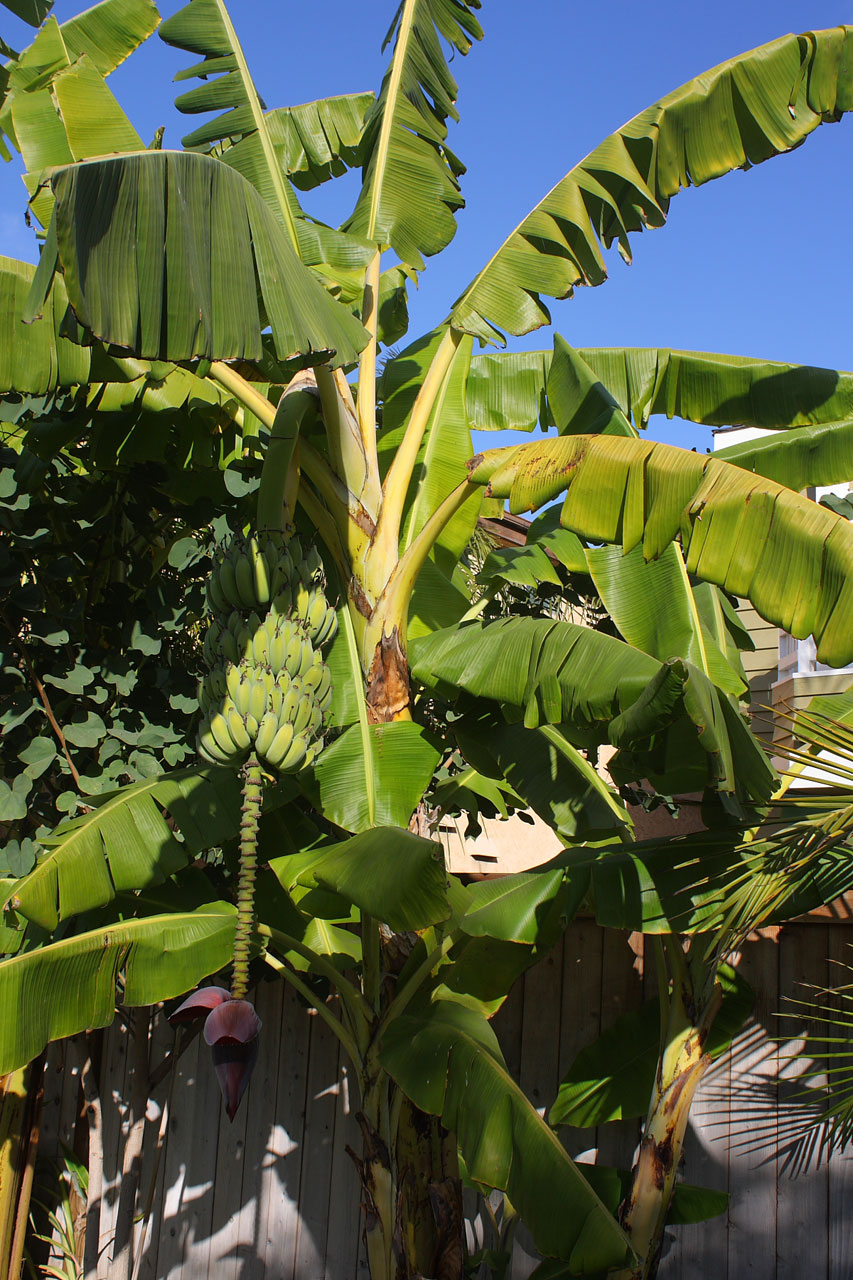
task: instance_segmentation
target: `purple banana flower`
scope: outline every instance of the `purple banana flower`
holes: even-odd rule
[[[258,1055],[258,1037],[262,1024],[253,1005],[247,1000],[233,998],[230,992],[220,987],[209,986],[195,990],[170,1016],[169,1021],[173,1025],[192,1021],[200,1017],[205,1017],[203,1033],[205,1041],[211,1048],[213,1060],[228,1116],[232,1123]]]

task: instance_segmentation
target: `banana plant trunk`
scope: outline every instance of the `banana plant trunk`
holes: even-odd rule
[[[363,1192],[365,1215],[365,1239],[372,1280],[464,1280],[464,1224],[456,1139],[436,1118],[413,1105],[369,1054],[359,1121],[362,1132],[362,1158],[356,1161]],[[409,715],[409,669],[396,627],[389,636],[382,632],[367,679],[367,700],[370,716],[374,723],[386,723]],[[411,937],[379,930],[378,981],[375,985],[380,1006],[390,986],[385,977],[396,973],[411,946]]]
[[[673,1197],[691,1106],[697,1089],[712,1059],[704,1048],[710,1029],[720,1005],[721,989],[716,983],[704,1007],[697,1009],[691,988],[675,979],[662,1032],[662,1044],[651,1102],[632,1175],[630,1191],[619,1212],[620,1221],[634,1248],[639,1262],[614,1274],[612,1280],[654,1280],[658,1271],[665,1227]],[[679,965],[675,967],[686,978],[686,969]]]
[[[356,1161],[363,1192],[365,1215],[365,1237],[371,1280],[464,1280],[464,1248],[462,1195],[455,1136],[444,1129],[438,1119],[421,1111],[405,1097],[382,1071],[368,1089],[358,1118],[363,1138],[362,1158]]]

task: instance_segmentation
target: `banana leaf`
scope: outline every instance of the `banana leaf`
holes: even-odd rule
[[[673,728],[682,730],[670,752],[676,765],[699,770],[688,790],[712,783],[724,791],[740,793],[744,800],[765,799],[776,776],[730,698],[712,684],[702,672],[679,660],[662,663],[617,639],[575,624],[534,618],[514,618],[493,623],[451,629],[414,641],[410,647],[411,671],[416,678],[452,702],[462,692],[502,703],[506,719],[534,728],[542,723],[556,725],[573,744],[589,746],[608,740],[622,750],[610,765],[613,772],[624,755],[626,780],[652,775],[656,770],[647,753],[665,751]]]
[[[472,481],[487,484],[487,496],[509,497],[511,510],[535,509],[566,489],[560,523],[592,541],[621,543],[626,552],[641,544],[645,560],[657,558],[677,535],[681,537],[688,572],[751,601],[759,614],[798,638],[814,634],[819,661],[841,667],[853,658],[853,632],[848,623],[853,583],[853,530],[847,521],[777,483],[754,476],[729,463],[658,443],[613,437],[571,436],[481,453],[470,464]]]
[[[443,1124],[455,1134],[471,1180],[504,1191],[523,1218],[542,1254],[566,1258],[577,1272],[601,1270],[621,1263],[630,1251],[626,1237],[554,1135],[510,1076],[489,1023],[479,1014],[452,1001],[438,1001],[415,1014],[405,1014],[391,1023],[384,1034],[380,1055],[383,1066],[420,1109],[441,1117]]]
[[[645,429],[654,415],[675,417],[711,426],[744,426],[775,430],[828,425],[832,431],[853,418],[853,373],[718,353],[660,348],[572,348],[557,334],[553,343],[567,362],[591,370],[600,385],[603,405],[605,397],[613,401],[636,430]],[[547,391],[555,354],[546,350],[525,352],[489,352],[472,356],[467,391],[468,416],[476,430],[547,430],[557,424]],[[576,434],[575,415],[584,397],[563,399],[560,417],[563,431],[571,423]],[[751,442],[716,452],[735,461],[741,449],[747,458]]]
[[[325,818],[347,831],[361,832],[375,826],[407,827],[412,814],[427,788],[439,759],[439,750],[422,727],[412,722],[395,722],[367,726],[365,731],[360,723],[353,725],[325,748],[311,769],[300,775],[300,781],[308,798]]]
[[[367,337],[359,322],[329,296],[296,256],[282,228],[257,192],[235,171],[208,156],[161,151],[148,151],[56,169],[49,179],[57,204],[31,295],[28,318],[38,316],[59,263],[76,317],[94,336],[143,357],[162,360],[261,358],[264,322],[270,323],[279,359],[327,351],[335,367],[352,361]]]
[[[848,73],[853,27],[841,26],[827,30],[787,36],[719,64],[665,96],[603,141],[550,191],[495,253],[454,304],[447,323],[486,341],[503,343],[503,331],[520,335],[551,321],[542,297],[567,298],[577,285],[598,285],[607,278],[603,253],[615,240],[624,259],[631,261],[630,233],[664,225],[671,198],[684,188],[702,184],[738,168],[746,168],[799,146],[820,123],[836,120],[853,106],[853,90]]]
[[[483,708],[462,715],[453,725],[453,732],[464,758],[486,777],[507,782],[521,800],[542,818],[566,842],[597,838],[629,829],[631,820],[624,806],[583,755],[556,726],[545,725],[530,730],[522,724],[509,724],[494,710]]]
[[[450,911],[441,847],[432,841],[422,839],[399,827],[376,827],[340,843],[311,864],[301,878],[303,882],[315,882],[356,905],[360,910],[388,923],[396,932],[419,930],[448,919]]]
[[[233,948],[236,913],[234,906],[219,901],[188,912],[124,920],[0,960],[0,1003],[5,1010],[18,1010],[19,1017],[0,1019],[0,1075],[17,1068],[34,1058],[49,1041],[107,1025],[113,1020],[118,1001],[129,1006],[148,1005],[180,995],[229,962]]]
[[[91,811],[58,827],[40,841],[46,849],[34,869],[4,892],[3,904],[52,933],[59,921],[111,902],[117,892],[150,888],[159,884],[188,863],[191,857],[237,835],[241,799],[236,774],[226,770],[200,768],[156,776],[106,795],[89,797]],[[165,817],[167,813],[181,835],[180,841]]]
[[[39,26],[50,11],[53,5],[53,0],[3,0],[4,6],[22,20],[35,27]]]
[[[853,473],[853,420],[823,422],[788,431],[779,431],[760,439],[747,441],[716,450],[714,456],[796,490],[846,482]]]
[[[586,550],[586,558],[593,581],[610,616],[624,639],[632,645],[662,660],[681,657],[703,671],[712,682],[729,694],[740,696],[746,692],[746,682],[718,643],[719,632],[713,633],[705,624],[693,587],[685,570],[680,550],[671,543],[655,561],[645,562],[640,546],[625,555],[619,547],[608,546]],[[709,584],[703,584],[708,592],[715,589]]]
[[[365,120],[362,145],[363,183],[356,206],[344,228],[382,247],[391,247],[405,266],[417,270],[423,269],[423,255],[434,255],[448,244],[455,232],[455,211],[463,205],[458,179],[464,168],[446,145],[447,119],[459,119],[455,104],[457,88],[442,47],[442,39],[463,55],[483,33],[473,11],[480,7],[480,0],[410,0],[399,7],[383,47],[395,40],[392,58],[377,98]]]

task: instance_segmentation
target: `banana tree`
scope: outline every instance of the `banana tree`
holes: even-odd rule
[[[739,816],[767,798],[774,774],[743,720],[736,623],[724,591],[749,597],[765,616],[798,635],[815,633],[822,659],[841,664],[853,657],[853,637],[845,624],[853,534],[845,521],[770,479],[638,438],[652,412],[829,434],[850,416],[853,376],[725,356],[663,351],[574,351],[558,337],[551,352],[475,353],[550,322],[545,300],[606,279],[604,249],[664,220],[678,190],[784,153],[853,105],[847,78],[853,28],[790,36],[723,64],[662,99],[599,145],[536,206],[459,295],[441,326],[394,353],[406,327],[406,288],[453,236],[463,168],[446,142],[458,92],[441,41],[465,55],[479,36],[478,0],[403,0],[391,24],[389,66],[379,91],[267,111],[255,87],[230,16],[221,0],[193,0],[159,26],[160,37],[191,55],[177,109],[205,117],[176,152],[144,145],[104,79],[158,21],[150,0],[107,0],[68,25],[46,17],[32,46],[8,62],[0,124],[25,161],[31,210],[44,232],[38,269],[5,260],[1,385],[33,432],[49,404],[99,437],[122,411],[126,456],[151,455],[150,425],[159,415],[188,446],[201,403],[245,466],[264,456],[256,511],[244,502],[239,518],[259,532],[312,531],[340,597],[327,745],[306,770],[267,789],[257,839],[262,874],[249,951],[295,986],[342,1041],[360,1081],[366,1235],[374,1277],[462,1273],[457,1146],[475,1183],[506,1190],[544,1253],[587,1273],[627,1264],[632,1249],[622,1228],[509,1077],[487,1020],[524,966],[533,963],[585,896],[590,872],[583,860],[492,886],[465,887],[441,869],[427,835],[440,763],[462,771],[461,794],[508,794],[542,814],[568,845],[630,831],[626,808],[589,759],[602,742],[618,749],[610,771],[618,779],[650,778],[664,790],[709,787]],[[103,798],[47,840],[36,868],[4,893],[14,942],[0,968],[4,997],[38,1013],[6,1030],[0,1071],[28,1060],[49,1039],[110,1021],[118,992],[128,1005],[179,996],[232,957],[238,918],[214,871],[187,864],[236,837],[237,796],[205,770],[157,779]],[[560,528],[544,517],[533,538],[607,603],[623,639],[553,618],[476,622],[460,562],[488,491],[501,508],[534,509],[565,488],[572,481]],[[307,216],[297,195],[355,164],[363,171],[360,197],[340,230]],[[531,429],[539,422],[556,436],[471,458],[471,428]],[[666,627],[650,602],[664,594],[673,607]],[[338,997],[330,1006],[312,984],[318,973]],[[242,910],[239,946],[244,989],[247,917]],[[172,950],[175,937],[194,939],[186,954]],[[595,543],[623,543],[618,557]]]

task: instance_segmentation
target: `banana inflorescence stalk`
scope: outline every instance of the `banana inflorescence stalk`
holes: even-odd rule
[[[207,585],[207,604],[211,615],[202,650],[208,669],[198,685],[202,717],[197,740],[198,752],[210,763],[243,771],[243,792],[238,889],[238,917],[234,948],[233,999],[242,999],[247,991],[249,948],[254,916],[253,903],[264,768],[273,773],[294,772],[309,763],[321,748],[324,719],[332,696],[331,679],[320,648],[336,633],[336,613],[326,600],[323,565],[314,547],[304,552],[299,541],[276,530],[249,537],[234,536],[221,548]]]
[[[262,798],[262,770],[253,752],[243,766],[243,798],[240,833],[240,852],[237,903],[237,921],[233,951],[233,973],[231,993],[234,1000],[244,1000],[248,989],[250,941],[254,922],[254,893],[257,864],[257,837]]]

